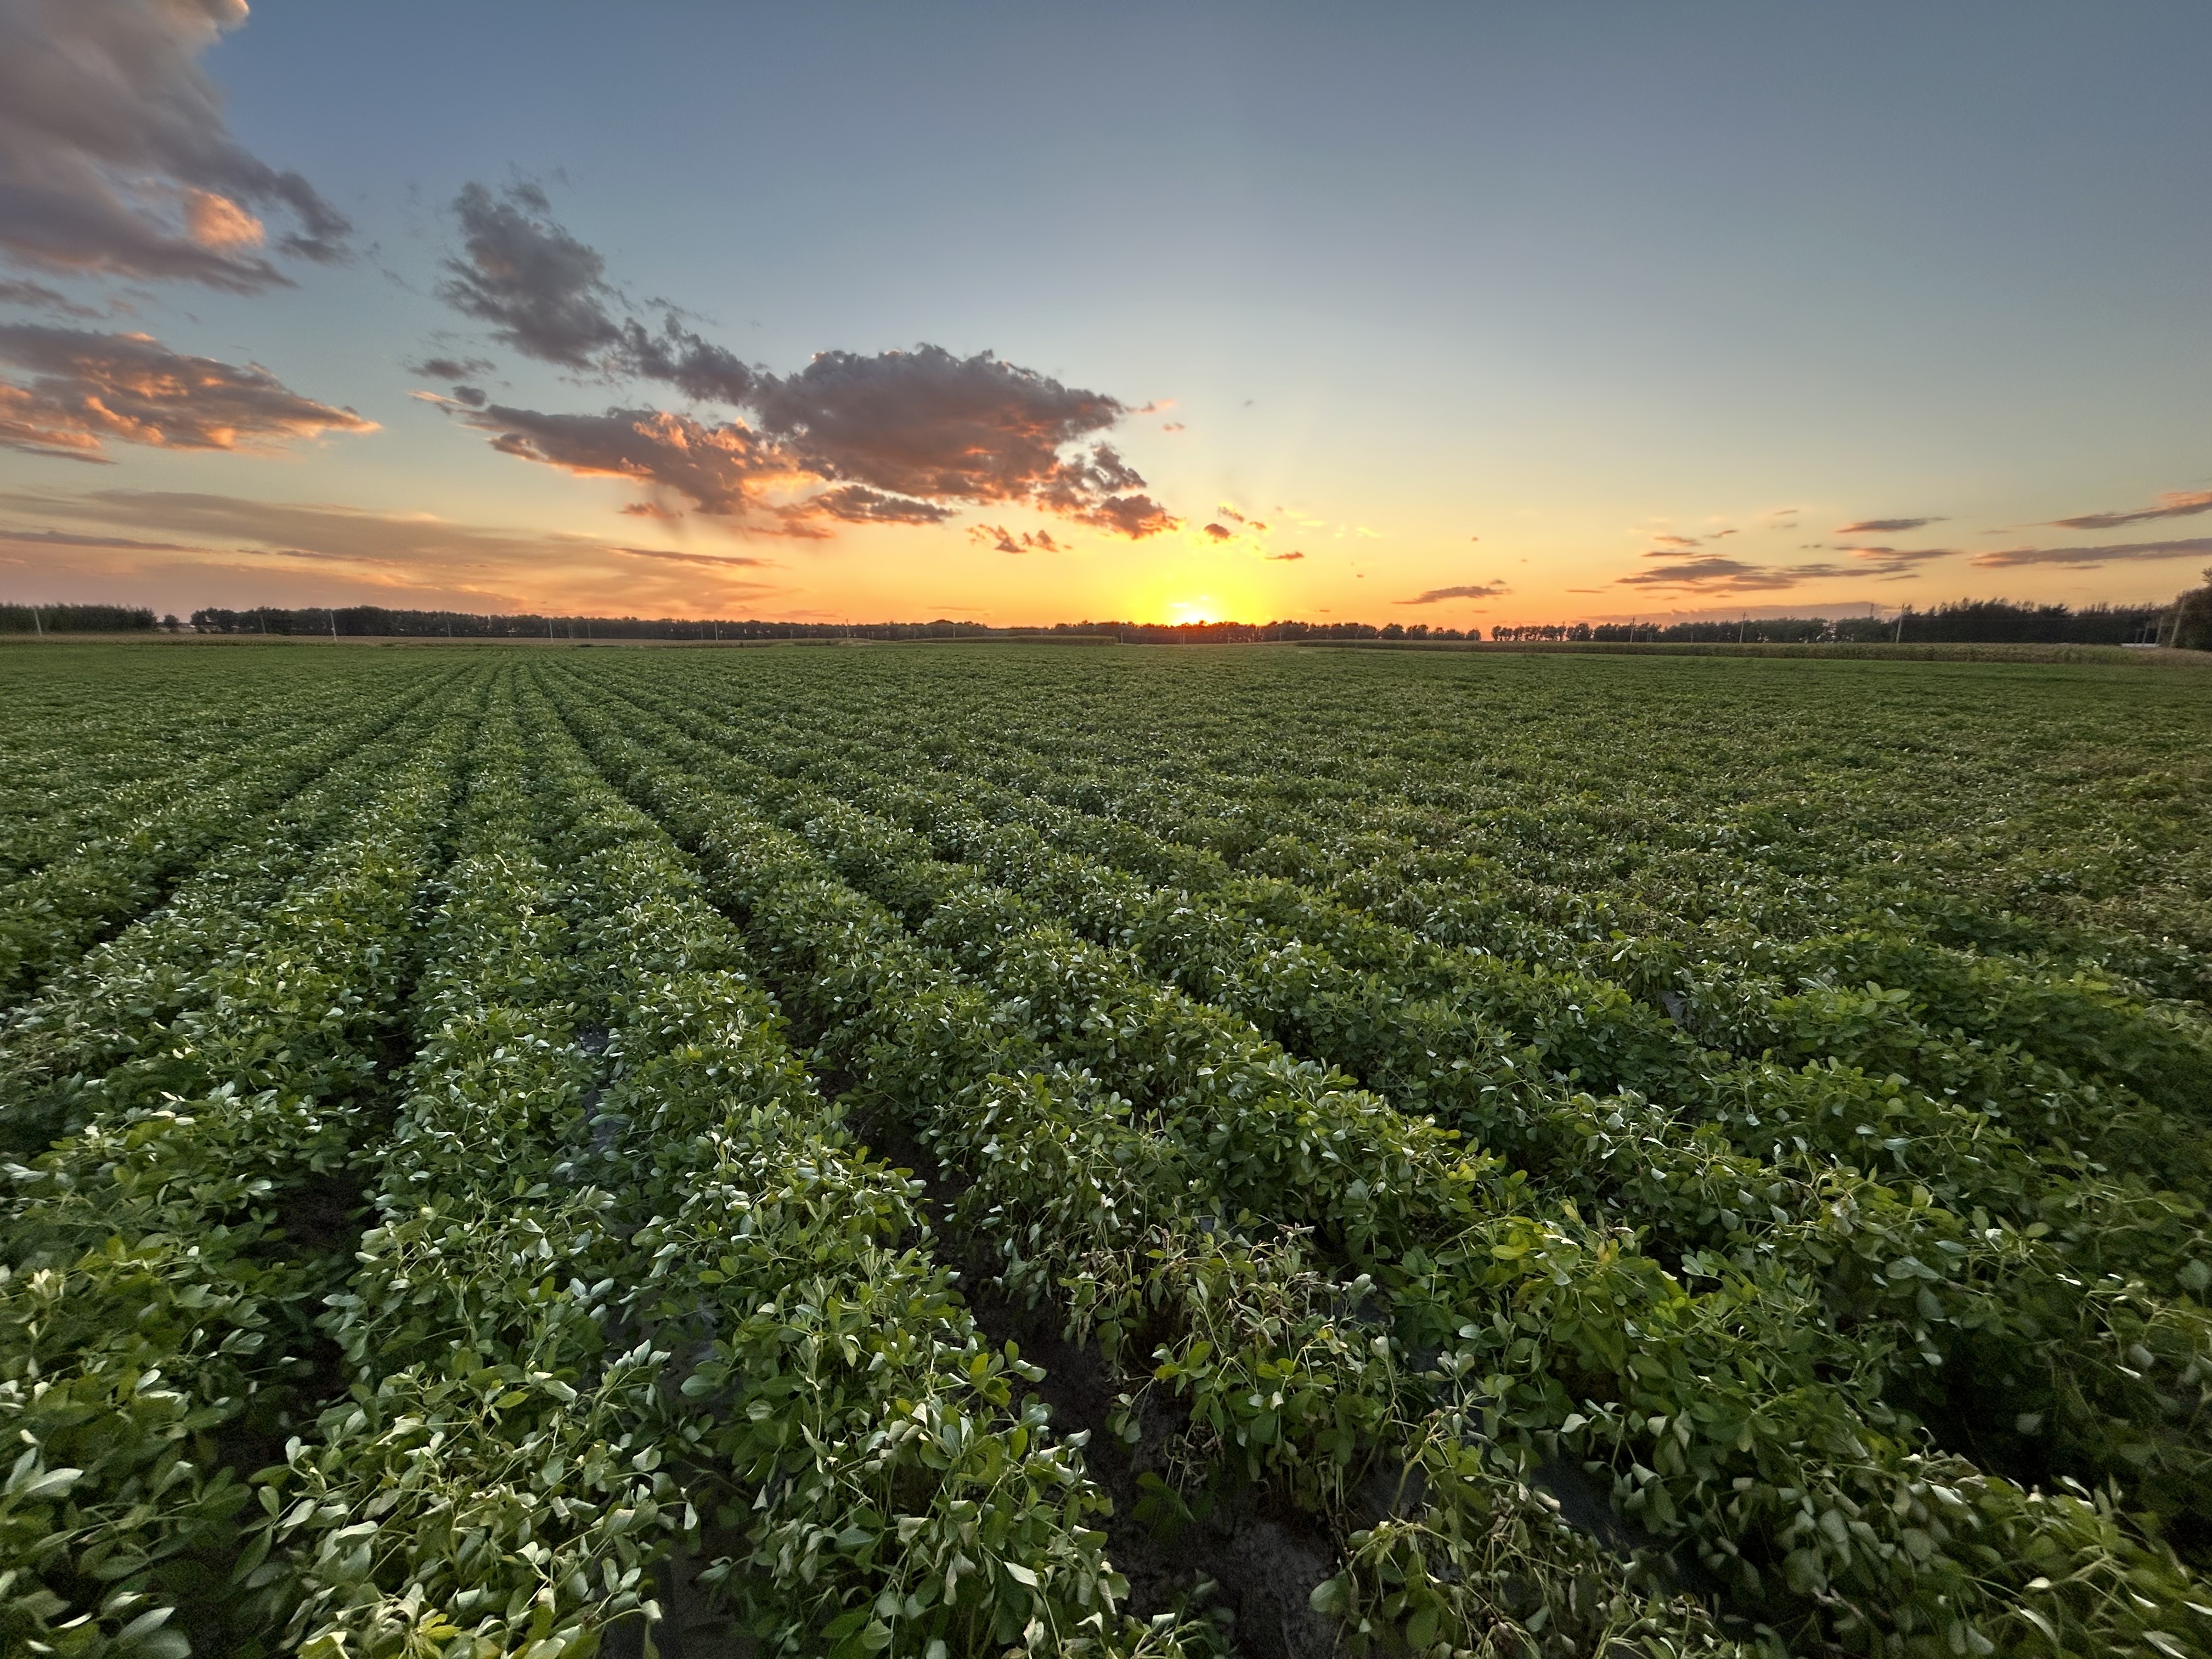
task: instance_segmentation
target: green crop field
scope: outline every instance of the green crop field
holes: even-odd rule
[[[2212,675],[2121,665],[1012,646],[663,650],[46,644],[0,650],[0,1650],[77,1656],[975,1655],[2212,1655]]]

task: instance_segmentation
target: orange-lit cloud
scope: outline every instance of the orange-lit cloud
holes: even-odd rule
[[[375,426],[353,411],[321,404],[289,391],[265,369],[178,354],[146,334],[113,334],[27,325],[0,326],[0,362],[30,372],[27,383],[0,379],[0,445],[40,454],[103,462],[108,441],[179,449],[268,451],[326,431],[367,432]]]
[[[84,0],[13,0],[0,10],[0,253],[42,270],[188,281],[246,293],[289,281],[259,252],[265,233],[252,208],[283,211],[297,228],[278,241],[283,252],[321,262],[341,258],[349,225],[297,173],[279,173],[245,150],[227,129],[219,93],[197,61],[223,31],[246,21],[244,0],[159,0],[159,3],[86,3]]]
[[[780,519],[789,533],[811,533],[811,521],[933,524],[963,506],[1017,503],[1137,539],[1174,527],[1177,520],[1145,492],[1146,480],[1102,435],[1133,410],[1110,395],[1074,387],[984,352],[963,358],[931,344],[871,355],[826,350],[788,376],[757,368],[693,331],[665,308],[658,331],[646,328],[608,277],[603,257],[556,222],[543,191],[526,183],[499,193],[471,182],[453,202],[465,253],[447,261],[438,295],[464,314],[490,325],[495,340],[542,361],[613,377],[665,381],[699,401],[723,403],[752,420],[709,422],[656,409],[613,409],[596,416],[494,406],[467,422],[491,432],[502,452],[582,473],[635,477],[688,498],[702,513],[744,520]],[[478,409],[482,394],[457,386],[453,401]],[[422,368],[463,368],[448,359]]]

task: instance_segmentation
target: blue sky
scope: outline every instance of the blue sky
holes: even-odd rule
[[[179,54],[220,91],[229,137],[351,222],[332,263],[272,251],[297,216],[282,199],[238,198],[264,225],[275,280],[238,286],[88,261],[0,218],[1,272],[103,314],[0,307],[0,377],[52,380],[55,331],[150,333],[165,349],[243,367],[376,429],[277,425],[227,444],[102,435],[100,467],[57,453],[52,428],[1,453],[0,588],[27,599],[140,596],[167,609],[257,599],[797,616],[1336,616],[1449,624],[1930,604],[1966,594],[2132,600],[2193,584],[2212,536],[2212,222],[2202,202],[2212,161],[2212,13],[2201,5],[883,6],[266,5],[210,46],[185,28]],[[496,440],[535,416],[668,411],[749,445],[768,406],[700,403],[624,358],[550,363],[439,296],[469,246],[452,204],[469,182],[541,191],[530,220],[603,258],[605,315],[679,327],[769,376],[795,377],[817,352],[978,354],[1115,401],[1114,417],[1066,434],[1069,457],[1104,441],[1137,484],[906,486],[860,519],[806,506],[842,483],[884,486],[884,453],[807,454],[802,421],[733,495],[703,501],[629,441],[620,465]],[[408,365],[467,357],[486,416]],[[72,137],[0,118],[0,186],[15,158]],[[1099,517],[1109,490],[1157,507],[1137,536]],[[72,29],[63,0],[18,3],[17,29]],[[161,214],[159,155],[117,186]],[[219,18],[223,0],[119,10]]]

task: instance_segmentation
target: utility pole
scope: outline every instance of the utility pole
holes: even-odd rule
[[[328,610],[329,627],[331,636],[335,642],[337,637],[337,631],[335,625],[335,611],[333,608]]]
[[[1897,621],[1893,643],[1901,644],[1903,626],[1910,608],[1909,605],[1901,607]]]
[[[42,641],[44,637],[42,622],[38,607],[33,605],[30,608],[33,619],[36,635]]]

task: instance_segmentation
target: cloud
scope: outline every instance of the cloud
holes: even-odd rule
[[[1811,578],[1844,574],[1842,568],[1830,564],[1779,569],[1717,556],[1702,556],[1618,579],[1617,585],[1676,588],[1695,591],[1745,592],[1790,587]]]
[[[2149,508],[2086,514],[2050,521],[2056,526],[2074,529],[2106,529],[2154,520],[2192,516],[2212,510],[2212,490],[2185,492],[2166,492],[2159,496],[2159,505]]]
[[[1684,550],[1694,547],[1699,544],[1698,539],[1668,534],[1655,536],[1650,538],[1665,547],[1678,550]]]
[[[254,210],[284,214],[295,228],[275,244],[283,253],[325,263],[342,258],[349,226],[297,173],[275,171],[234,141],[223,118],[221,95],[197,60],[223,31],[246,21],[245,0],[143,0],[138,3],[86,3],[84,0],[10,0],[0,8],[0,252],[38,270],[191,281],[241,293],[289,283],[262,252],[268,232]]]
[[[1291,550],[1285,553],[1264,555],[1267,559],[1275,562],[1288,562],[1304,560],[1307,556],[1301,550]]]
[[[1971,562],[1984,568],[2008,568],[2045,564],[2087,568],[2111,562],[2152,561],[2212,555],[2212,537],[2174,540],[2072,548],[2023,547],[1991,550],[1976,555]]]
[[[1164,433],[1179,433],[1187,429],[1185,423],[1179,422],[1170,422],[1164,424],[1160,429]]]
[[[1456,599],[1484,599],[1505,595],[1510,590],[1503,582],[1448,586],[1429,590],[1414,598],[1394,602],[1401,605],[1424,605]]]
[[[1838,527],[1834,533],[1849,535],[1853,534],[1907,532],[1923,527],[1928,525],[1944,521],[1941,515],[1865,520]]]
[[[146,334],[112,334],[28,325],[0,325],[0,362],[30,372],[27,385],[0,378],[0,445],[38,454],[103,461],[107,441],[179,449],[267,451],[328,430],[364,432],[376,428],[352,410],[325,405],[290,392],[265,369],[178,354]]]
[[[710,568],[761,567],[771,565],[774,562],[753,556],[730,554],[708,554],[679,550],[647,549],[614,544],[606,550],[623,556],[697,565]]]
[[[1056,541],[1048,531],[1022,532],[1018,538],[1003,526],[979,525],[969,527],[969,539],[988,545],[997,551],[1017,555],[1034,550],[1061,552],[1069,550],[1067,544]]]
[[[1217,543],[1232,539],[1236,532],[1217,522],[1210,522],[1203,527],[1203,533]]]
[[[61,532],[51,529],[37,531],[0,526],[0,542],[12,544],[161,552],[210,552],[218,550],[193,544],[142,540]]]
[[[717,555],[615,544],[585,535],[456,523],[428,514],[386,513],[324,503],[270,502],[210,493],[116,489],[84,492],[0,489],[0,514],[81,529],[0,532],[0,539],[88,561],[72,567],[88,574],[137,572],[149,583],[160,580],[176,598],[163,604],[206,605],[210,584],[265,594],[288,567],[363,600],[404,605],[432,599],[467,608],[517,609],[550,602],[617,607],[653,615],[653,605],[695,611],[701,592],[730,600],[782,591],[752,576],[769,561],[745,554]]]
[[[1871,567],[1872,573],[1879,576],[1909,573],[1911,566],[1936,560],[1961,556],[1963,550],[1945,548],[1904,549],[1884,545],[1860,545],[1843,544],[1836,549]]]
[[[723,403],[752,420],[710,423],[652,410],[619,409],[595,417],[507,410],[483,425],[506,452],[578,471],[657,478],[709,513],[737,515],[764,509],[756,477],[774,474],[791,490],[810,483],[821,493],[769,508],[782,516],[882,522],[937,522],[960,504],[1017,503],[1139,538],[1178,522],[1144,492],[1146,480],[1103,436],[1132,410],[1113,396],[1073,386],[984,352],[963,358],[932,344],[868,355],[831,349],[787,376],[757,368],[684,325],[665,307],[658,331],[647,328],[607,276],[604,258],[555,222],[543,191],[524,183],[498,192],[470,182],[454,200],[466,254],[447,261],[439,295],[461,313],[491,325],[494,337],[526,355],[581,372],[665,382],[699,402]],[[725,453],[702,471],[701,446]],[[609,446],[621,452],[618,465],[605,465]]]
[[[550,414],[499,404],[465,417],[471,425],[493,434],[492,445],[501,453],[581,475],[619,477],[660,487],[685,496],[702,514],[738,517],[767,506],[765,493],[775,486],[803,481],[781,451],[740,422],[711,423],[655,408],[611,409],[601,414]]]
[[[452,206],[461,228],[466,257],[443,261],[447,276],[434,290],[440,299],[465,314],[491,324],[494,338],[529,356],[577,369],[597,369],[600,356],[621,343],[625,331],[611,310],[623,301],[605,279],[604,258],[551,221],[550,203],[538,185],[514,184],[496,197],[480,182],[465,183]]]
[[[431,356],[405,366],[409,372],[425,379],[450,381],[465,380],[487,373],[496,366],[490,360],[480,357],[453,358],[440,356]]]
[[[59,314],[84,319],[95,319],[104,314],[97,308],[79,304],[54,289],[37,283],[16,280],[0,280],[0,302],[46,310]]]

